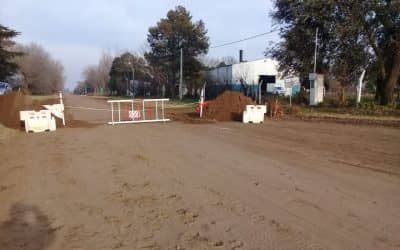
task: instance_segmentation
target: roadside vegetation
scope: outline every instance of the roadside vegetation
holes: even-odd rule
[[[355,117],[366,117],[391,118],[400,119],[400,101],[396,100],[387,105],[380,105],[376,101],[373,94],[368,94],[364,96],[359,104],[356,103],[356,96],[348,96],[344,102],[341,101],[340,95],[334,95],[326,96],[323,102],[316,106],[309,106],[308,96],[301,98],[299,95],[293,96],[291,102],[289,97],[278,97],[279,101],[285,106],[285,113],[289,115],[306,116],[330,116],[334,117],[336,116],[344,117],[344,115]],[[266,98],[273,99],[277,97],[271,95]]]
[[[315,1],[275,0],[275,10],[271,14],[280,30],[281,41],[266,50],[266,55],[278,59],[281,72],[285,74],[299,74],[302,88],[309,89],[308,73],[314,72],[315,37],[318,43],[315,73],[324,74],[325,79],[326,99],[318,108],[299,108],[305,113],[309,112],[348,113],[355,115],[397,116],[399,107],[400,43],[400,5],[395,2],[383,0],[369,1]],[[159,97],[177,98],[179,91],[181,53],[183,60],[183,84],[185,88],[184,96],[192,101],[198,99],[200,89],[207,80],[206,71],[213,68],[236,63],[235,58],[228,57],[216,58],[207,57],[210,44],[206,26],[202,19],[194,20],[189,10],[182,6],[178,6],[167,12],[165,16],[152,26],[148,28],[147,45],[141,52],[127,50],[117,54],[104,53],[96,64],[87,66],[82,73],[82,81],[77,83],[74,93],[79,94],[138,97],[142,98]],[[16,44],[13,40],[20,33],[0,24],[0,81],[10,82],[16,88],[35,95],[48,95],[64,89],[64,66],[41,46],[34,43],[26,45]],[[359,76],[365,69],[365,73],[362,101],[356,108],[354,94]],[[295,104],[307,103],[307,92],[292,98]],[[249,96],[247,89],[250,83],[243,78],[242,93]]]
[[[315,47],[315,36],[317,36],[318,45],[316,61],[316,73],[324,74],[327,90],[332,86],[342,89],[355,85],[362,71],[366,69],[366,83],[374,90],[376,104],[387,105],[395,101],[396,96],[395,92],[399,85],[400,65],[400,4],[396,1],[379,0],[369,1],[315,1],[275,0],[276,9],[271,15],[279,25],[282,41],[272,48],[267,50],[267,54],[278,59],[281,67],[286,73],[295,72],[299,73],[302,80],[302,85],[308,87],[308,74],[314,71],[313,67]]]
[[[30,94],[39,95],[46,95],[58,92],[63,90],[65,81],[64,72],[64,68],[60,61],[53,58],[49,52],[39,44],[33,43],[27,45],[14,43],[13,39],[21,33],[0,24],[0,81],[6,82],[10,84],[14,90],[18,89]]]
[[[316,72],[325,75],[325,88],[328,96],[337,95],[333,98],[328,97],[320,107],[308,109],[315,109],[338,113],[347,112],[354,114],[377,115],[392,115],[398,107],[400,60],[400,26],[398,15],[400,6],[390,1],[343,2],[337,1],[322,2],[315,1],[301,2],[276,0],[275,9],[271,14],[279,26],[282,41],[267,49],[266,55],[278,59],[281,71],[287,74],[299,73],[302,88],[309,89],[308,73],[313,72],[315,41],[316,30],[318,44],[317,53]],[[154,96],[175,98],[179,92],[180,51],[182,48],[184,57],[183,81],[187,89],[186,96],[198,99],[199,89],[207,79],[205,71],[217,67],[237,63],[236,58],[226,57],[219,59],[206,57],[209,46],[209,41],[205,24],[202,20],[194,21],[189,11],[180,5],[169,11],[155,26],[149,28],[147,40],[149,47],[140,53],[132,51],[127,51],[115,56],[104,55],[97,65],[88,67],[83,73],[83,81],[78,84],[75,93],[92,93],[104,95],[149,97]],[[365,73],[362,102],[356,109],[353,97],[359,76],[364,69]],[[241,91],[246,95],[246,88]],[[297,103],[307,103],[303,100]]]

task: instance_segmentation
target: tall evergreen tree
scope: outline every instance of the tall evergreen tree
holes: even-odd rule
[[[122,95],[126,93],[128,88],[133,87],[129,83],[133,78],[138,81],[143,82],[147,81],[147,82],[151,81],[151,75],[150,70],[145,60],[142,56],[136,55],[126,52],[119,56],[114,58],[109,75],[110,79],[108,86],[112,91],[116,91],[118,95]],[[128,90],[133,91],[133,88]]]
[[[183,74],[186,80],[194,82],[200,77],[200,73],[202,66],[198,59],[199,55],[207,53],[209,46],[209,41],[203,20],[192,22],[192,17],[189,11],[184,6],[178,6],[173,10],[168,11],[166,18],[162,18],[155,27],[150,27],[147,40],[151,50],[144,55],[151,65],[156,66],[164,71],[167,76],[169,84],[169,93],[172,97],[175,93],[175,85],[177,82],[180,64],[180,50],[182,47],[183,53],[183,57],[184,67]]]
[[[21,53],[10,51],[8,50],[14,43],[11,39],[19,35],[19,33],[0,24],[0,81],[4,81],[7,77],[11,76],[16,73],[18,69],[18,65],[13,61],[14,57],[21,55],[23,54]]]

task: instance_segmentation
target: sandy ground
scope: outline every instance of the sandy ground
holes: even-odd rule
[[[74,128],[60,129],[53,133],[31,134],[19,133],[0,142],[0,249],[255,249],[400,249],[400,129],[294,121],[269,121],[260,125],[248,125],[232,122],[208,124],[188,124],[179,122],[114,126],[100,125],[109,120],[109,113],[100,111],[71,110],[74,118],[100,124],[91,128]],[[66,105],[107,108],[104,100],[87,97],[69,96]]]

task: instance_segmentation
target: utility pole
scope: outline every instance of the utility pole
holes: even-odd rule
[[[132,83],[131,87],[132,91],[132,96],[134,96],[134,82],[135,76],[134,78],[135,70],[133,67],[133,65],[131,66],[132,74]]]
[[[129,96],[129,78],[125,73],[126,77],[126,96]]]
[[[183,50],[181,45],[180,52],[180,76],[179,91],[179,95],[181,101],[183,97]]]
[[[318,39],[318,26],[316,29],[315,42],[315,46],[314,61],[314,73],[316,73],[316,65],[317,55]]]

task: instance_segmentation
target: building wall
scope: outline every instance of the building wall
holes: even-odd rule
[[[208,76],[214,81],[218,84],[230,84],[232,81],[232,66],[226,66],[222,67],[216,68],[207,72]]]
[[[232,65],[232,73],[233,71],[232,77],[234,83],[240,83],[240,79],[242,79],[248,84],[257,85],[259,80],[259,75],[272,75],[276,76],[276,81],[277,83],[281,82],[280,75],[278,71],[278,62],[274,60],[270,59],[262,59],[260,60],[245,62],[241,63]]]
[[[208,76],[214,81],[221,85],[224,84],[240,84],[240,79],[243,79],[247,84],[252,85],[257,85],[259,80],[259,75],[272,75],[276,76],[276,83],[282,85],[284,84],[282,76],[278,71],[278,62],[272,59],[262,59],[258,60],[239,63],[228,66],[216,68],[207,72]]]

